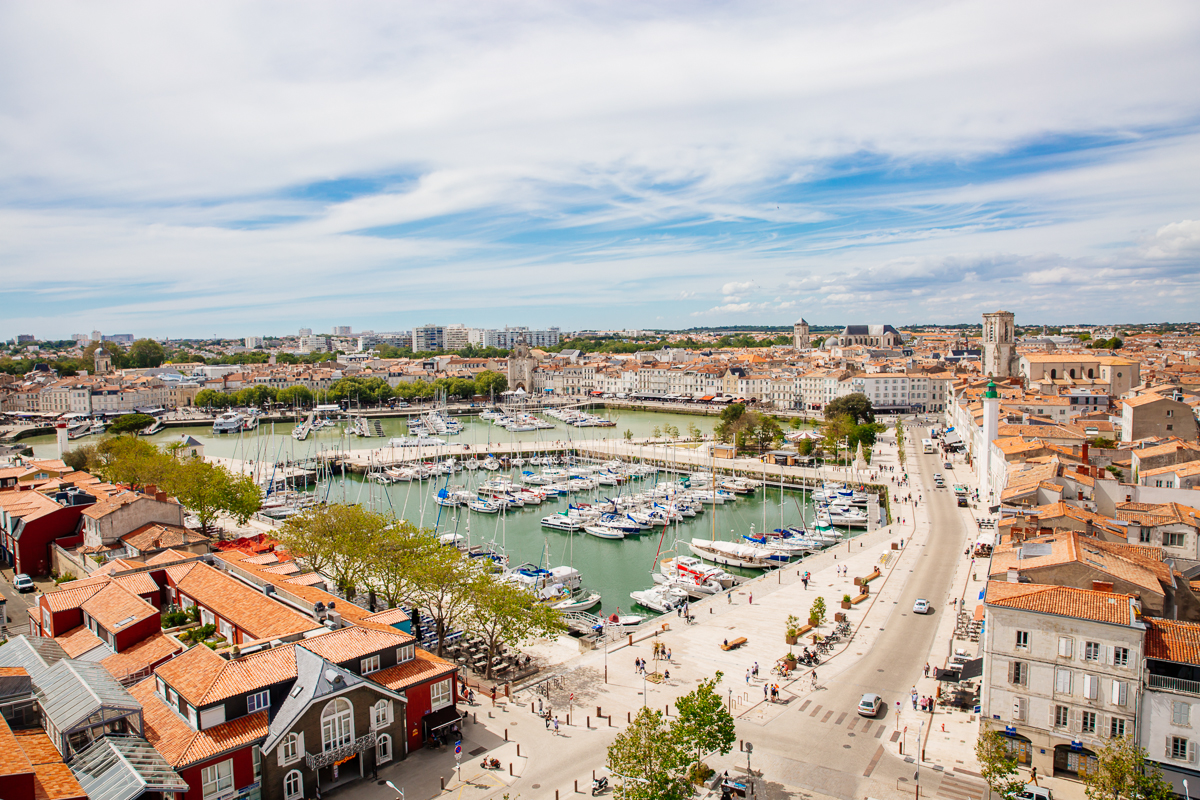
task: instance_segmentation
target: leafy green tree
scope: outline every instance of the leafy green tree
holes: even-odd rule
[[[137,436],[106,436],[96,446],[96,460],[88,465],[97,475],[112,483],[121,483],[139,487],[153,484],[165,487],[174,465],[168,456],[148,441]]]
[[[815,448],[814,440],[808,439],[802,439],[797,442],[796,446],[798,454],[802,456],[808,456],[812,454]]]
[[[479,573],[470,587],[470,603],[462,614],[461,623],[466,630],[479,636],[486,644],[488,659],[485,678],[491,679],[493,659],[500,644],[516,646],[538,637],[555,635],[566,630],[561,612],[541,603],[528,591],[491,573]]]
[[[135,413],[131,414],[120,415],[108,428],[107,432],[114,435],[118,434],[135,432],[140,431],[154,423],[155,418],[145,414]]]
[[[96,444],[85,444],[63,453],[63,460],[72,470],[81,471],[87,471],[94,468],[99,461],[99,455]]]
[[[656,440],[660,438],[662,434],[660,427],[656,425],[651,431],[651,437]]]
[[[865,447],[870,447],[875,444],[878,434],[886,431],[886,426],[880,423],[860,423],[850,427],[846,434],[849,439],[849,446],[852,451],[856,450],[860,443]]]
[[[714,751],[724,755],[730,752],[736,739],[736,730],[734,720],[715,688],[722,678],[724,673],[717,671],[714,678],[702,679],[696,689],[676,700],[677,717],[672,724],[674,737],[682,747],[695,754],[695,763],[699,763],[705,754]]]
[[[474,391],[477,395],[498,397],[508,389],[507,377],[503,374],[495,371],[486,370],[476,374]]]
[[[261,491],[250,476],[233,474],[223,467],[198,459],[189,459],[182,462],[175,462],[168,458],[174,466],[164,483],[165,487],[196,515],[200,523],[202,532],[207,532],[220,512],[226,512],[240,524],[244,524],[261,507],[262,497]]]
[[[341,511],[344,506],[333,504],[310,507],[301,513],[288,518],[276,533],[276,537],[287,550],[314,571],[328,574],[333,563],[339,557],[341,537],[343,533]]]
[[[286,406],[297,407],[301,408],[313,405],[314,401],[314,395],[307,387],[300,385],[295,385],[279,390],[276,396],[276,402],[280,403]]]
[[[811,623],[818,627],[823,623],[826,616],[827,610],[825,601],[822,596],[818,596],[814,601],[810,609],[809,619]]]
[[[854,393],[837,398],[825,406],[824,414],[826,419],[846,415],[850,416],[855,424],[874,421],[874,411],[870,399],[863,393]]]
[[[693,422],[689,422],[687,427],[688,433],[688,438],[691,440],[699,440],[702,435],[701,429]]]
[[[414,605],[427,611],[434,620],[437,640],[437,655],[441,655],[446,633],[470,604],[471,590],[479,570],[474,559],[464,558],[456,548],[442,545],[432,530],[424,529],[417,534],[414,548],[409,551],[412,558],[408,599]]]
[[[623,434],[623,438],[627,441],[631,441],[633,437],[632,430],[626,429]]]
[[[618,779],[615,783],[613,797],[617,800],[685,800],[692,796],[692,787],[686,776],[686,768],[691,754],[681,746],[675,734],[665,723],[662,711],[643,707],[625,730],[618,734],[608,748],[606,766]]]
[[[985,730],[980,733],[975,746],[975,753],[980,765],[982,776],[992,792],[1003,798],[1013,796],[1023,788],[1024,783],[1020,778],[1017,768],[1018,763],[1016,753],[1010,748],[1007,738],[995,730]]]
[[[127,354],[127,362],[129,366],[137,368],[151,368],[160,366],[166,360],[166,354],[161,344],[150,339],[139,339],[132,344]]]
[[[1085,786],[1085,794],[1088,800],[1165,800],[1174,796],[1170,786],[1162,777],[1161,772],[1156,767],[1147,773],[1146,751],[1136,744],[1132,736],[1127,735],[1107,740],[1097,756],[1097,769],[1081,776]]]
[[[841,447],[854,427],[853,418],[846,414],[831,417],[827,412],[826,419],[822,431],[824,435],[823,444],[826,453],[832,453],[836,460]]]

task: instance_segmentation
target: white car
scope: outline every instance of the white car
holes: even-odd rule
[[[930,611],[930,607],[928,601],[924,599],[917,599],[914,604],[913,608],[913,612],[919,614],[928,614]]]

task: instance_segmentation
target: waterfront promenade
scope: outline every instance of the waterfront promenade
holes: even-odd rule
[[[795,566],[758,577],[728,594],[691,604],[695,626],[671,614],[643,626],[634,637],[566,659],[539,677],[557,676],[541,699],[555,709],[562,733],[556,737],[529,708],[541,695],[527,689],[493,707],[485,697],[471,712],[479,723],[466,725],[461,776],[455,773],[452,754],[421,750],[393,769],[397,780],[407,781],[406,797],[435,797],[443,793],[456,797],[566,798],[575,788],[588,792],[593,769],[602,775],[606,746],[642,703],[663,709],[720,669],[725,675],[718,689],[733,708],[740,740],[754,743],[750,765],[761,785],[758,797],[912,798],[914,767],[897,754],[906,725],[910,744],[920,717],[907,703],[910,686],[930,694],[922,675],[926,661],[941,666],[949,649],[941,632],[966,592],[974,591],[963,581],[964,548],[976,535],[971,509],[958,509],[950,492],[932,493],[931,473],[945,470],[929,456],[912,456],[913,488],[892,491],[925,495],[924,504],[895,506],[896,521]],[[871,598],[847,612],[855,633],[820,665],[815,689],[810,671],[803,668],[786,679],[771,674],[771,666],[790,649],[784,642],[784,622],[789,613],[805,619],[815,597],[824,596],[831,618],[844,594],[855,594],[852,580],[878,567],[883,574],[871,584]],[[922,773],[922,793],[952,800],[980,800],[983,786],[969,757],[931,738]],[[653,645],[656,640],[671,649],[669,682],[654,683],[634,673],[634,658],[653,660]],[[854,713],[859,694],[878,691],[889,706],[878,720],[866,721]],[[728,756],[707,759],[716,768],[745,775],[747,756],[736,747]],[[779,682],[784,703],[764,702],[763,684]],[[930,600],[935,613],[923,617],[910,613],[916,596]],[[876,451],[879,466],[895,464],[895,448],[886,443]],[[482,751],[502,760],[500,773],[479,769]],[[371,800],[395,797],[386,786],[355,790]],[[721,650],[721,641],[745,636],[749,642],[735,651]],[[746,671],[758,662],[759,678],[746,681]],[[802,569],[813,573],[807,589],[799,578]],[[958,722],[954,712],[934,716]],[[895,701],[906,703],[898,716]]]

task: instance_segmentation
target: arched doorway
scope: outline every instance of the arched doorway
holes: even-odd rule
[[[1050,378],[1053,380],[1057,379],[1057,370],[1055,369],[1051,369],[1050,372]]]
[[[1095,771],[1098,763],[1095,753],[1085,748],[1077,748],[1071,745],[1057,745],[1054,751],[1054,771],[1056,775],[1061,774],[1073,777],[1081,777]]]
[[[1087,377],[1090,379],[1094,378],[1094,369],[1090,368],[1087,371]]]
[[[1069,375],[1072,380],[1076,377],[1076,372],[1074,368],[1073,368],[1069,370]]]

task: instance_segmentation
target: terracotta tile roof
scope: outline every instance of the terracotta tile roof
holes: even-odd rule
[[[103,641],[84,626],[81,625],[64,634],[53,638],[63,649],[69,658],[76,658],[98,647],[105,646]]]
[[[23,667],[0,667],[0,677],[24,677],[28,676],[28,671]]]
[[[147,601],[114,581],[110,583],[99,592],[81,605],[81,609],[91,616],[108,631],[115,633],[159,613],[157,608]]]
[[[224,666],[196,705],[204,706],[233,696],[296,678],[296,671],[294,645],[286,644],[279,647],[223,662]]]
[[[62,763],[62,757],[48,736],[43,730],[25,730],[15,731],[16,740],[22,750],[33,765],[57,763]]]
[[[414,659],[366,676],[371,680],[395,691],[401,691],[406,688],[451,674],[457,669],[453,663],[443,660],[417,647]]]
[[[262,572],[278,575],[294,575],[300,572],[300,567],[293,561],[269,565],[262,568]]]
[[[159,553],[146,560],[145,564],[148,566],[163,566],[198,557],[195,554],[169,549]]]
[[[407,621],[411,618],[401,608],[395,608],[378,612],[368,615],[365,619],[382,624],[393,625]]]
[[[125,650],[107,657],[100,662],[114,677],[121,679],[164,661],[184,649],[178,641],[162,633],[158,632]]]
[[[315,586],[325,583],[325,579],[319,574],[315,572],[310,572],[296,576],[287,578],[285,583],[297,586]]]
[[[86,800],[87,795],[69,767],[62,763],[36,765],[34,769],[35,773],[34,784],[34,800]]]
[[[1147,628],[1144,647],[1146,657],[1192,664],[1200,665],[1200,623],[1151,618],[1146,618]]]
[[[31,521],[44,517],[63,508],[58,503],[36,491],[14,490],[0,492],[0,506],[12,516]]]
[[[173,768],[180,769],[224,753],[241,748],[264,739],[268,729],[267,711],[263,710],[202,731],[194,730],[155,694],[155,681],[150,679],[134,685],[129,691],[142,705],[147,740]]]
[[[273,639],[296,634],[319,627],[316,622],[263,595],[234,578],[202,562],[167,568],[167,572],[180,590],[256,639]]]
[[[4,719],[0,716],[0,775],[6,776],[11,775],[28,774],[33,772],[33,766]]]
[[[178,693],[194,705],[203,705],[200,701],[220,674],[227,661],[204,645],[197,645],[158,668],[155,673]]]
[[[127,490],[119,494],[103,499],[84,509],[83,516],[94,519],[100,519],[121,508],[144,498],[141,494]]]
[[[120,537],[121,541],[140,551],[159,550],[196,544],[209,541],[209,537],[182,527],[156,523],[151,523],[142,526],[127,534]]]
[[[1130,595],[1049,585],[988,581],[984,603],[989,605],[1128,626],[1132,625],[1135,617],[1131,610],[1131,602],[1136,599]]]
[[[414,636],[395,630],[390,632],[354,626],[343,628],[320,635],[307,638],[299,644],[319,656],[336,664],[340,664],[391,648],[396,648],[415,641]]]

